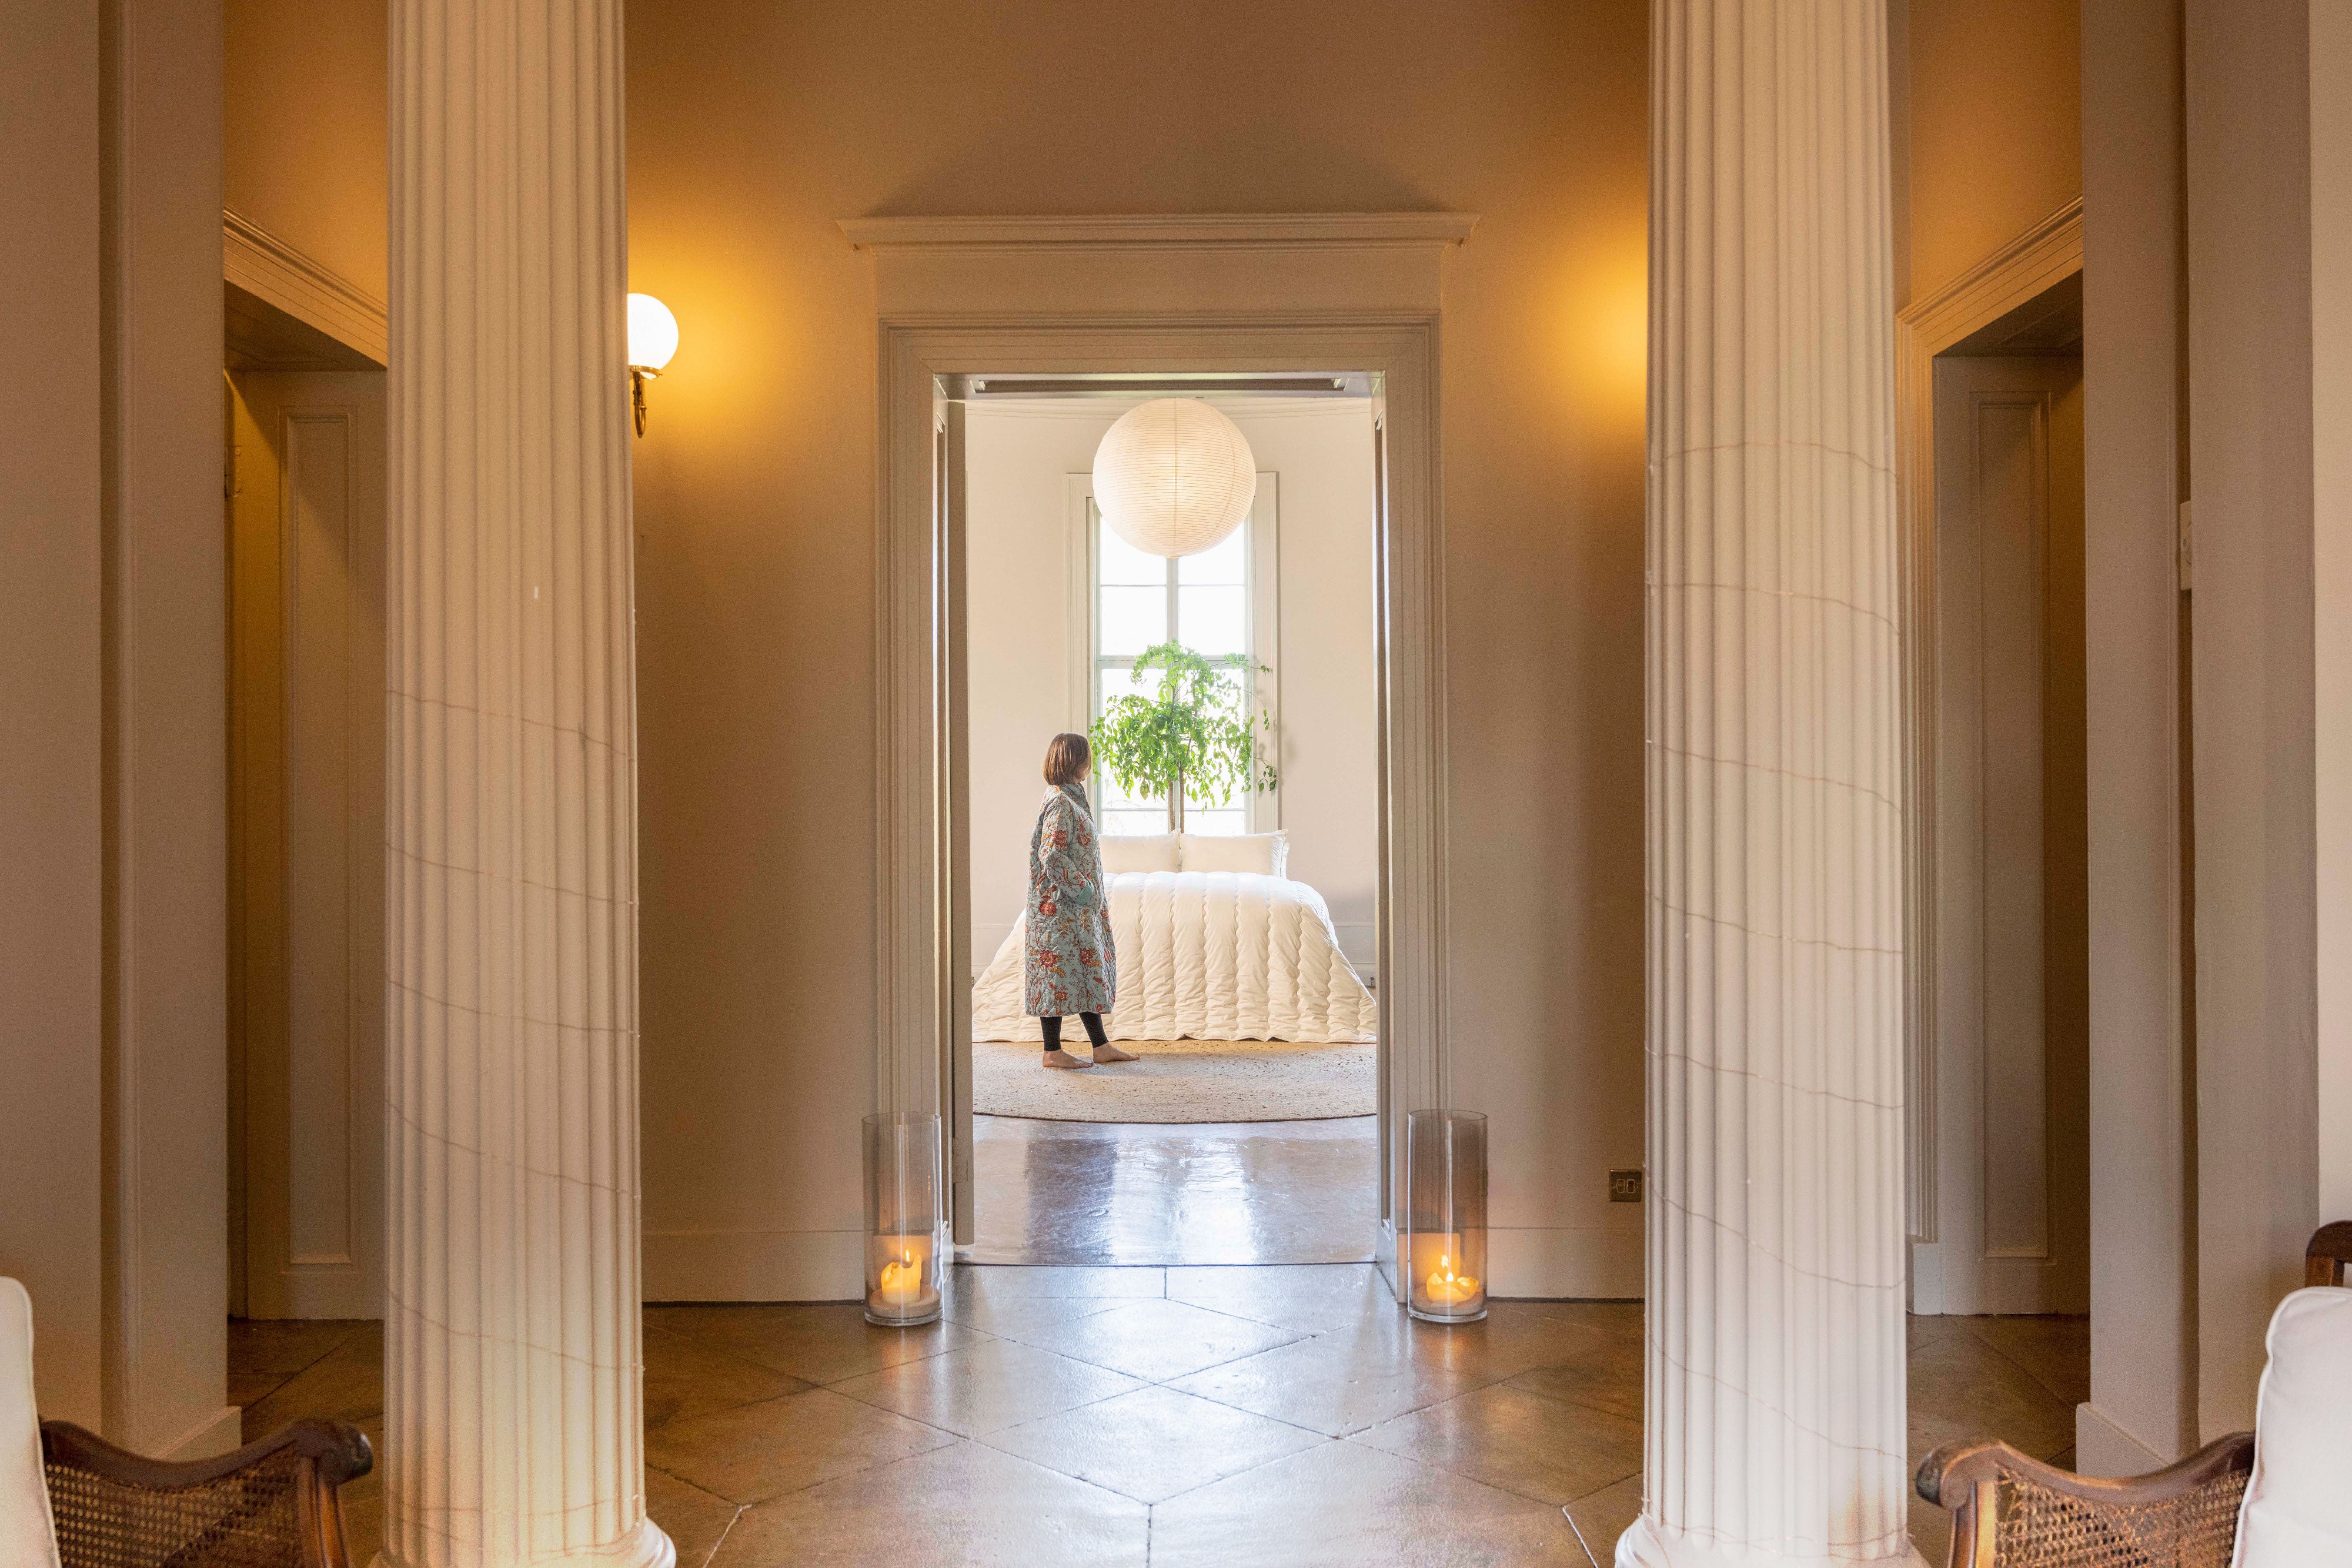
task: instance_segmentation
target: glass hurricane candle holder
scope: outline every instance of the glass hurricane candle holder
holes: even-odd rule
[[[1430,1109],[1408,1113],[1405,1157],[1405,1197],[1400,1229],[1400,1258],[1404,1267],[1406,1304],[1412,1318],[1437,1322],[1474,1322],[1486,1316],[1486,1119],[1483,1113]]]
[[[940,1120],[934,1113],[881,1113],[866,1116],[863,1126],[866,1234],[865,1318],[882,1326],[913,1326],[936,1321],[941,1312],[939,1237],[940,1232]]]

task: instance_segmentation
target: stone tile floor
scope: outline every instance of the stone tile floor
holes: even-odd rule
[[[1374,1257],[1379,1239],[1377,1117],[1238,1124],[1097,1124],[982,1115],[973,1117],[977,1233],[968,1258],[979,1263],[1079,1265],[1200,1265],[1363,1262]]]
[[[912,1332],[869,1328],[854,1304],[648,1306],[645,1322],[648,1509],[677,1544],[681,1568],[847,1563],[1191,1564],[1605,1564],[1641,1498],[1641,1310],[1637,1303],[1496,1302],[1486,1322],[1447,1329],[1406,1321],[1368,1265],[1135,1268],[958,1268],[944,1322]],[[2087,1323],[2080,1318],[1929,1318],[1911,1320],[1912,1458],[1956,1436],[1996,1435],[2062,1465],[2072,1462],[2073,1406],[2087,1395]],[[382,1438],[381,1335],[376,1323],[236,1322],[231,1326],[232,1393],[252,1438],[300,1414],[341,1416]],[[373,1476],[346,1493],[355,1563],[368,1563],[381,1537],[381,1487]],[[1914,1535],[1932,1563],[1947,1551],[1941,1512],[1915,1503]]]

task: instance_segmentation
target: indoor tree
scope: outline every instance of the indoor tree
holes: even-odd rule
[[[1276,785],[1276,770],[1260,757],[1259,718],[1250,699],[1252,663],[1244,654],[1203,655],[1170,640],[1139,653],[1133,667],[1139,687],[1148,670],[1161,673],[1156,694],[1133,693],[1112,698],[1090,730],[1091,744],[1100,764],[1130,796],[1166,795],[1170,831],[1181,831],[1185,799],[1195,792],[1204,803],[1223,805],[1236,789],[1271,789]]]

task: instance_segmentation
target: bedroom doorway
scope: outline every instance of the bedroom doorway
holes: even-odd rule
[[[945,388],[943,460],[962,571],[962,746],[954,749],[965,808],[956,914],[972,994],[956,1019],[955,1073],[969,1072],[969,1261],[1070,1265],[1226,1265],[1230,1262],[1369,1262],[1379,1250],[1379,714],[1373,625],[1377,390],[1370,376],[964,376]],[[1135,1061],[1055,1071],[1043,1065],[1040,1025],[1024,1011],[1024,915],[1046,740],[1064,731],[1096,735],[1096,767],[1085,788],[1100,843],[1120,984],[1105,1034]],[[1125,415],[1173,398],[1213,410],[1251,455],[1255,492],[1231,535],[1183,558],[1138,550],[1107,522],[1093,485],[1095,451]],[[1224,719],[1232,779],[1153,784],[1105,724],[1174,696],[1161,651],[1205,661],[1204,710]],[[1076,1061],[1091,1056],[1076,1015],[1065,1021]]]
[[[1393,1200],[1402,1182],[1400,1125],[1406,1110],[1451,1103],[1447,1016],[1444,547],[1438,494],[1438,340],[1443,264],[1476,223],[1468,214],[1027,218],[896,217],[844,220],[845,235],[873,260],[877,331],[880,516],[877,559],[875,1108],[940,1114],[952,1244],[968,1249],[977,1238],[969,1025],[969,813],[959,756],[968,740],[963,659],[963,486],[964,390],[974,376],[1363,375],[1375,400],[1374,622],[1378,712],[1379,891],[1376,910],[1379,1264],[1393,1291]]]
[[[1381,833],[1375,556],[1381,386],[1372,374],[963,375],[943,383],[937,452],[952,575],[950,635],[961,702],[950,704],[950,764],[963,821],[951,835],[950,909],[968,994],[956,998],[950,1071],[964,1170],[958,1255],[974,1262],[1115,1266],[1368,1262],[1381,1250],[1381,1062],[1378,1003]],[[1083,789],[1098,842],[1118,978],[1103,1065],[1052,1070],[1023,998],[1032,831],[1039,815],[1046,741],[1062,732],[1095,736],[1095,767]],[[1172,398],[1213,410],[1246,447],[1255,489],[1232,532],[1212,547],[1172,559],[1135,548],[1107,522],[1092,478],[1096,449],[1126,414]],[[1189,692],[1223,725],[1225,777],[1158,781],[1117,722]],[[1170,684],[1179,658],[1201,660],[1202,678],[1188,689]],[[1076,1015],[1065,1020],[1072,1061],[1091,1059]]]

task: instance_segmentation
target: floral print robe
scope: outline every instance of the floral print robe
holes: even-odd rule
[[[1047,791],[1031,842],[1030,884],[1025,918],[1024,1012],[1035,1018],[1110,1010],[1116,993],[1116,966],[1104,878],[1095,828],[1082,785],[1064,785]]]

